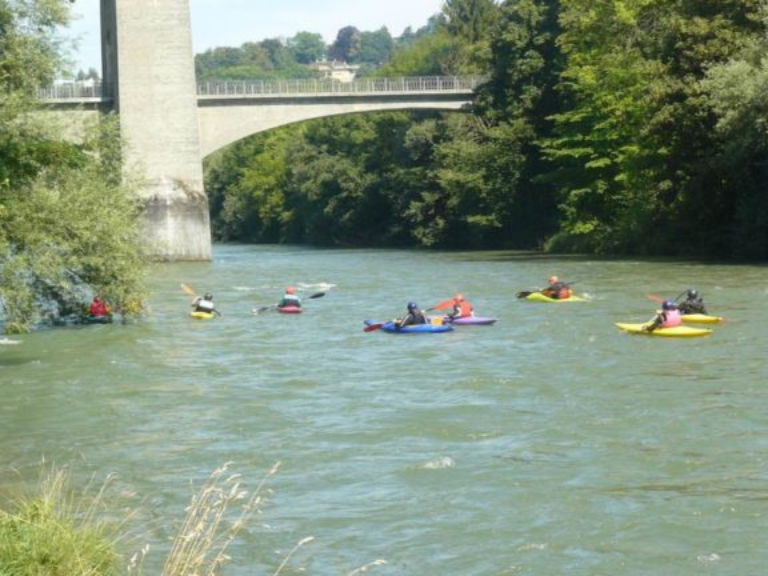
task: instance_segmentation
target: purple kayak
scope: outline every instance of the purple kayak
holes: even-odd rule
[[[490,325],[494,324],[497,320],[496,318],[477,316],[469,316],[452,319],[447,316],[443,318],[445,323],[449,323],[455,325]]]

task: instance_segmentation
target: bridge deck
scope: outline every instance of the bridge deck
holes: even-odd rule
[[[456,76],[440,77],[426,77],[372,78],[360,78],[348,83],[323,79],[309,79],[257,81],[215,81],[198,84],[197,89],[198,100],[249,99],[294,99],[303,97],[320,98],[337,98],[341,96],[370,97],[384,97],[456,95],[470,95],[485,79],[478,77],[460,77]],[[91,105],[112,102],[113,92],[110,86],[105,84],[84,82],[73,82],[55,85],[39,90],[39,99],[47,104],[70,106],[77,103]]]

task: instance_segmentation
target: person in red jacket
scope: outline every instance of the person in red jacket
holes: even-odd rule
[[[97,295],[93,299],[93,300],[89,307],[89,314],[94,317],[102,316],[106,316],[110,314],[109,308],[103,300]]]

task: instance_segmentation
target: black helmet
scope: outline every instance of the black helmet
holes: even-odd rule
[[[672,310],[676,308],[675,302],[671,300],[667,300],[663,302],[662,307],[663,310]]]
[[[213,296],[211,292],[206,292],[204,295],[204,299],[207,300],[212,300],[213,298]]]
[[[698,291],[694,289],[690,289],[687,294],[689,299],[696,299],[698,296]]]
[[[408,303],[407,306],[408,311],[413,311],[418,309],[418,304],[412,301]]]

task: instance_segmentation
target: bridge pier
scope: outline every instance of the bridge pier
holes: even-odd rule
[[[144,202],[145,238],[149,252],[159,260],[209,260],[211,256],[211,241],[208,203],[203,184],[194,61],[188,0],[101,0],[101,19],[103,79],[113,89],[113,109],[119,116],[125,170],[143,177],[141,196]]]

